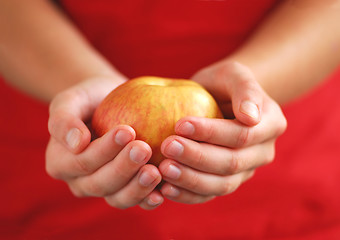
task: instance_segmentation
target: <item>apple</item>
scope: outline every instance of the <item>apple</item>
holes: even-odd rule
[[[182,118],[188,116],[194,116],[212,118],[222,118],[223,116],[217,104],[212,96],[199,84],[190,80],[180,79],[173,79],[149,76],[132,79],[126,82],[115,89],[102,101],[95,111],[92,120],[92,127],[96,136],[100,137],[117,125],[130,125],[136,132],[136,139],[142,140],[149,144],[152,149],[152,156],[149,162],[157,166],[164,158],[161,153],[160,148],[162,142],[169,136],[175,134],[174,128],[177,121]]]

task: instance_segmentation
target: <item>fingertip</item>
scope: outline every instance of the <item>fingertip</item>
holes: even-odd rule
[[[161,173],[162,174],[163,174],[170,163],[171,160],[167,159],[165,159],[159,164],[158,168]]]
[[[134,143],[137,144],[137,145],[142,147],[147,151],[151,152],[152,150],[149,144],[144,141],[140,140],[135,140]]]
[[[86,124],[81,124],[85,126],[75,126],[70,128],[67,132],[64,139],[64,143],[70,151],[76,154],[81,152],[88,146],[91,141],[91,134],[89,130],[85,125]]]
[[[71,150],[77,149],[80,144],[82,137],[82,132],[77,128],[71,128],[66,135],[65,139],[66,143]]]
[[[172,142],[176,140],[176,135],[172,135],[168,137],[164,140],[163,141],[160,147],[161,152],[163,155],[167,155],[165,151],[170,144]]]
[[[246,66],[235,61],[232,65],[231,77],[232,81],[229,81],[230,94],[232,105],[232,109],[236,119],[245,124],[249,126],[255,125],[259,123],[261,119],[261,111],[263,100],[266,95],[260,85],[257,81],[255,76],[251,70]]]
[[[160,190],[163,195],[164,196],[170,199],[173,199],[179,196],[181,193],[180,189],[171,184],[167,183],[166,183],[162,186],[161,190]]]
[[[155,187],[161,182],[162,178],[161,174],[157,167],[151,164],[145,164],[140,170],[139,179],[139,183],[144,187]]]
[[[164,201],[164,199],[160,192],[156,191],[153,191],[149,196],[148,200],[148,204],[152,206],[157,206],[163,203]]]
[[[130,148],[129,153],[129,158],[134,162],[139,163],[144,162],[148,162],[150,159],[152,155],[152,150],[150,146],[145,142],[140,140],[135,140],[131,142],[130,142],[128,146],[126,147]]]
[[[154,165],[150,164],[147,164],[142,167],[142,171],[147,171],[155,177],[157,182],[159,183],[160,182],[162,177],[160,172],[158,168]]]
[[[164,177],[168,171],[170,166],[171,169],[171,166],[175,166],[177,168],[179,168],[174,165],[176,165],[176,162],[170,159],[164,159],[160,164],[158,167],[159,170],[161,175]]]
[[[150,193],[148,197],[146,197],[142,203],[140,205],[143,209],[148,210],[152,210],[160,206],[164,202],[164,198],[160,192],[156,190],[154,190],[154,191]]]
[[[240,103],[240,104],[237,111],[235,113],[236,118],[241,122],[247,125],[251,126],[255,125],[259,123],[261,119],[261,112],[259,104],[258,104],[253,101],[249,100],[245,100]]]
[[[136,138],[136,134],[133,128],[129,126],[125,125],[119,125],[121,126],[117,126],[114,130],[113,128],[114,140],[118,145],[123,146],[130,142]]]
[[[195,132],[195,127],[192,121],[189,120],[191,119],[185,118],[183,119],[181,119],[176,123],[175,128],[175,132],[178,134],[185,136],[192,136]]]
[[[66,112],[62,111],[56,111],[50,115],[48,122],[48,130],[51,136],[52,137],[62,144],[73,153],[78,153],[84,150],[85,147],[90,143],[91,139],[91,133],[90,131],[82,120]]]

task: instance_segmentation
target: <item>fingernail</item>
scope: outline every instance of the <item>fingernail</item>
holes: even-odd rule
[[[184,149],[183,145],[177,141],[175,140],[174,140],[166,147],[165,152],[167,155],[175,157],[179,156],[183,153]]]
[[[180,195],[180,193],[179,189],[175,188],[177,187],[171,186],[170,186],[165,193],[166,196],[171,197],[176,197]]]
[[[177,179],[179,178],[181,174],[181,170],[179,168],[172,164],[170,164],[167,169],[165,173],[165,176],[168,178],[173,179]]]
[[[129,155],[130,159],[136,163],[140,163],[144,161],[146,159],[147,153],[141,149],[139,148],[141,147],[134,146],[130,151]]]
[[[259,117],[259,109],[257,105],[250,101],[246,100],[247,101],[243,101],[240,107],[240,112],[241,112],[251,117],[252,118],[257,120]]]
[[[133,139],[132,138],[131,134],[130,134],[125,130],[120,130],[116,133],[115,137],[115,141],[118,145],[123,146],[124,146],[129,142]]]
[[[158,196],[154,196],[153,199],[149,198],[148,197],[147,204],[151,206],[156,206],[162,203],[162,197]]]
[[[189,122],[184,122],[178,126],[177,131],[178,133],[189,136],[189,135],[193,135],[195,131],[195,128],[193,124]]]
[[[82,135],[80,130],[76,128],[71,128],[73,129],[70,129],[66,136],[66,141],[70,148],[74,149],[79,146],[81,139],[81,135]]]
[[[146,187],[151,185],[155,180],[155,177],[151,175],[147,172],[144,171],[144,173],[143,171],[139,178],[139,182],[141,185]]]

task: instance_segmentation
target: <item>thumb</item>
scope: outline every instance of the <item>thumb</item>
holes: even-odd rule
[[[230,90],[230,95],[232,106],[233,112],[237,120],[249,126],[255,125],[259,123],[261,119],[261,114],[263,106],[263,100],[266,95],[262,88],[256,80],[253,74],[250,69],[245,66],[238,63],[233,63],[234,68],[229,77],[230,79],[226,81]]]
[[[252,126],[258,124],[261,119],[261,115],[263,100],[267,95],[266,94],[256,80],[255,77],[249,68],[237,62],[228,60],[216,63],[208,67],[201,70],[192,77],[193,80],[199,83],[209,91],[219,103],[226,117],[234,117],[245,125]],[[230,112],[232,107],[232,115]]]
[[[50,115],[48,123],[48,129],[52,137],[62,144],[72,152],[75,153],[79,153],[85,149],[91,141],[91,133],[86,124],[91,118],[97,106],[109,92],[120,84],[125,81],[123,78],[103,77],[94,77],[80,83],[58,94],[53,100],[50,105],[49,111]]]
[[[62,92],[54,98],[55,99],[51,102],[49,110],[50,114],[48,122],[48,128],[50,135],[67,148],[74,153],[78,153],[85,149],[86,146],[90,143],[91,139],[91,135],[90,131],[84,122],[87,120],[85,114],[86,113],[80,109],[86,109],[86,101],[80,101],[79,95],[76,97],[74,92]]]

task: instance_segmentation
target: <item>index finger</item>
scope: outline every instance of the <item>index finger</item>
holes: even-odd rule
[[[284,130],[286,126],[285,118],[280,115],[281,110],[277,108],[278,113],[273,115],[277,117],[264,116],[262,120],[258,125],[252,126],[248,126],[241,123],[235,119],[215,119],[196,117],[186,117],[181,119],[176,123],[175,130],[176,134],[194,140],[232,148],[244,147],[263,142],[269,139],[279,136]]]

